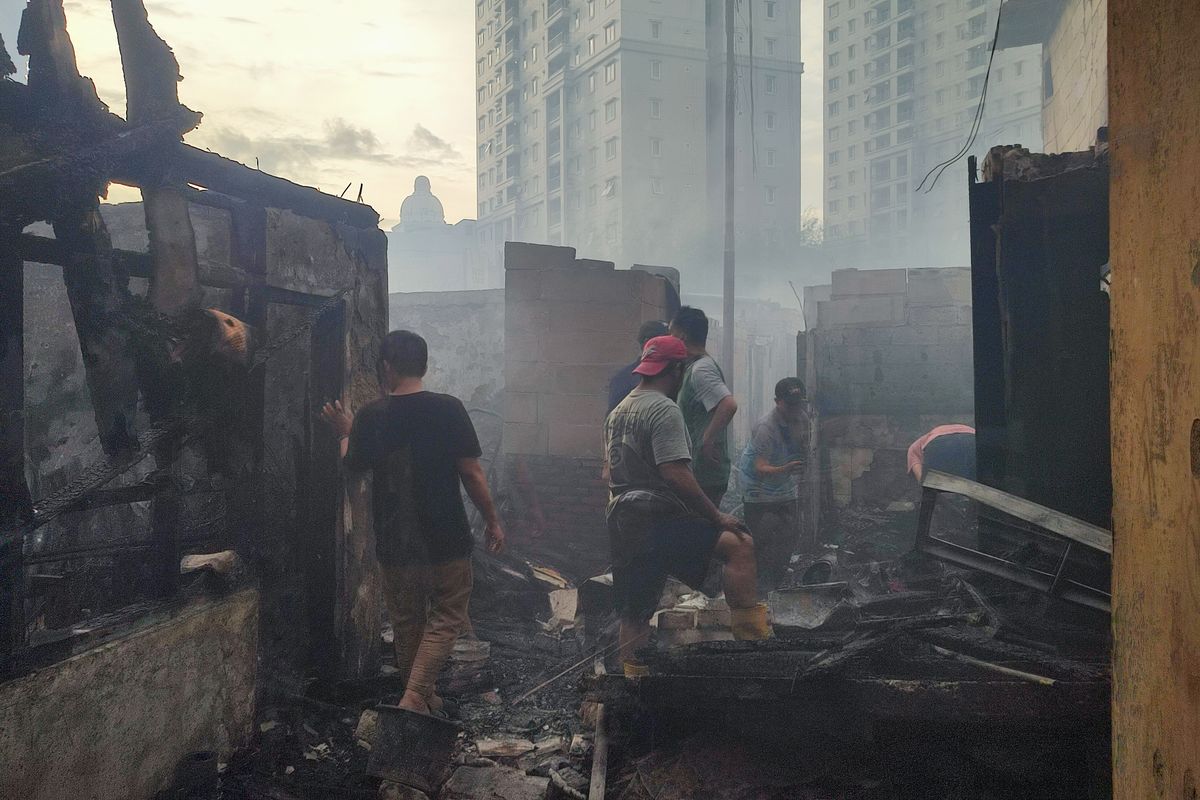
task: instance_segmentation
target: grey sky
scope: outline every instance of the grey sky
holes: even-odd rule
[[[253,0],[145,0],[153,24],[175,50],[185,79],[179,88],[183,102],[205,114],[203,125],[186,140],[289,178],[338,194],[350,182],[352,196],[363,182],[364,196],[388,221],[394,219],[417,174],[428,174],[451,222],[475,215],[474,0]],[[68,23],[82,71],[95,80],[102,98],[118,113],[124,114],[124,89],[108,3],[103,0],[66,0]],[[819,212],[821,197],[822,4],[805,1],[803,38],[805,71],[802,145],[805,153],[802,204]],[[0,30],[14,59],[22,0],[0,0]],[[116,189],[112,199],[136,199],[134,192]]]

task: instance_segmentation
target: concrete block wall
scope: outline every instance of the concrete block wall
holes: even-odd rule
[[[1107,0],[1069,0],[1045,51],[1054,91],[1043,103],[1043,127],[1044,149],[1046,153],[1061,153],[1086,150],[1095,145],[1097,129],[1108,124],[1108,57]]]
[[[607,386],[610,376],[637,356],[636,331],[642,322],[668,316],[669,288],[666,279],[636,270],[615,270],[611,263],[576,258],[574,248],[508,243],[506,247],[505,321],[504,325],[505,369],[505,452],[517,454],[596,458],[600,455],[602,423],[606,412]]]
[[[637,356],[636,331],[643,321],[668,318],[673,292],[666,279],[640,270],[616,270],[611,263],[577,258],[573,248],[507,242],[505,254],[504,379],[504,445],[507,485],[514,489],[519,501],[510,522],[515,542],[526,555],[562,569],[578,579],[603,571],[609,559],[604,510],[609,497],[602,476],[602,427],[606,411],[609,378]]]
[[[908,269],[834,271],[830,286],[805,288],[806,307],[817,312],[809,321],[814,362],[810,390],[818,411],[822,494],[836,508],[857,504],[884,504],[908,495],[915,486],[905,473],[906,451],[911,442],[936,425],[951,422],[970,423],[973,417],[973,361],[970,269],[966,268],[918,268]]]

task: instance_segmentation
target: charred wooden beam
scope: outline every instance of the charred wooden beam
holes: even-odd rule
[[[112,10],[121,56],[127,96],[127,120],[134,125],[162,122],[173,123],[179,138],[199,124],[201,115],[183,106],[178,99],[179,66],[171,49],[152,27],[142,0],[112,0]],[[177,316],[198,305],[201,295],[195,237],[185,196],[160,175],[151,176],[151,182],[142,187],[143,203],[154,266],[150,289],[150,299],[155,309],[170,316]]]
[[[127,118],[131,124],[140,124],[156,121],[173,121],[181,136],[199,125],[202,115],[181,104],[178,98],[178,84],[182,79],[178,63],[171,48],[156,32],[150,22],[142,0],[112,0],[112,10],[122,62],[127,95]]]
[[[71,265],[71,250],[57,239],[29,234],[22,234],[18,243],[18,251],[21,262],[52,265],[63,267]],[[114,271],[132,277],[150,278],[152,270],[150,254],[126,250],[111,249],[110,254]]]
[[[0,259],[5,262],[0,270],[0,662],[24,642],[24,569],[22,561],[22,536],[12,530],[32,518],[33,510],[24,467],[23,273],[19,259],[12,246],[16,238],[13,231],[0,232]]]
[[[171,159],[176,176],[189,183],[228,195],[245,198],[261,206],[290,210],[302,216],[333,222],[339,222],[358,228],[376,228],[379,222],[379,214],[371,206],[342,199],[251,168],[216,154],[184,144],[179,146]]]
[[[111,240],[99,211],[99,202],[93,198],[64,209],[53,221],[56,238],[70,252],[63,273],[81,350],[100,439],[105,452],[111,455],[137,446],[134,425],[138,396],[137,372],[129,312],[131,302],[127,276],[116,269],[111,256]]]

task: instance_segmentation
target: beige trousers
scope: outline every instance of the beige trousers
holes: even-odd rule
[[[394,630],[395,661],[400,677],[406,681],[406,688],[427,699],[434,694],[438,675],[448,659],[458,636],[470,628],[468,611],[473,579],[470,559],[461,559],[440,564],[391,567],[384,565],[381,569],[386,603]]]

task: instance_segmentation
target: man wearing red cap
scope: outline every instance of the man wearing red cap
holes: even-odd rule
[[[691,446],[681,411],[674,401],[682,382],[688,356],[684,343],[672,336],[660,336],[647,341],[640,361],[633,371],[641,379],[637,387],[609,414],[604,427],[605,449],[611,495],[607,516],[612,551],[614,598],[620,618],[620,655],[627,676],[645,675],[645,668],[635,657],[635,652],[650,634],[649,626],[668,574],[695,588],[702,584],[713,556],[723,563],[723,586],[731,612],[733,633],[739,640],[768,638],[767,605],[757,602],[754,542],[738,519],[719,511],[698,484],[690,468]]]

